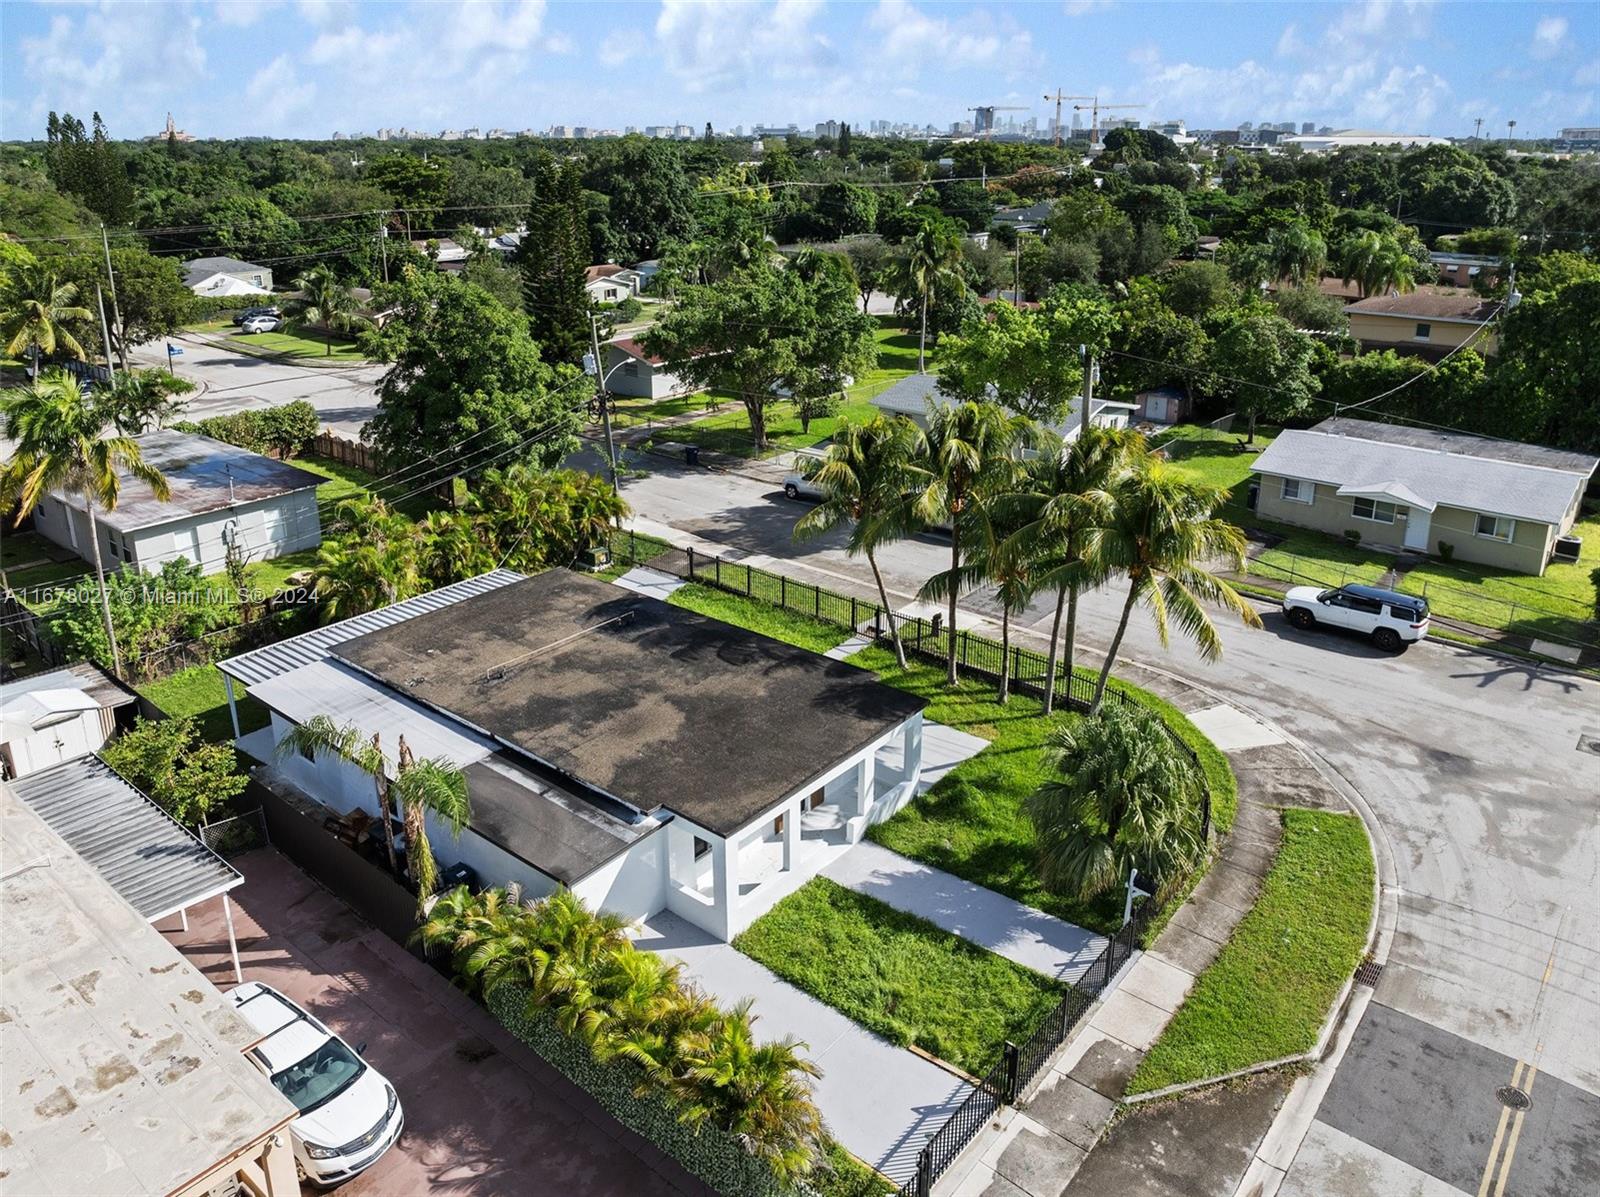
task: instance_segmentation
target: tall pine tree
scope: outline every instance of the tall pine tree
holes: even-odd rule
[[[590,345],[589,298],[585,288],[588,244],[581,174],[576,165],[561,166],[547,159],[538,169],[535,180],[535,197],[529,211],[526,233],[519,246],[518,263],[523,275],[523,296],[532,335],[545,362],[578,362]]]

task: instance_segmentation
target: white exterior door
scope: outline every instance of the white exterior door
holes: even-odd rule
[[[1163,395],[1151,395],[1146,398],[1147,418],[1153,422],[1167,422],[1167,398]]]
[[[1421,552],[1428,552],[1431,530],[1431,513],[1412,506],[1409,511],[1403,544],[1406,549]]]

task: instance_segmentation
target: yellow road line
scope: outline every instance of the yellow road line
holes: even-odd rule
[[[1500,1117],[1492,1143],[1490,1154],[1486,1162],[1476,1197],[1487,1197],[1493,1176],[1501,1145],[1511,1113],[1509,1107],[1502,1106]],[[1524,1065],[1519,1059],[1513,1070],[1511,1081],[1513,1088],[1518,1085]]]
[[[1512,1129],[1494,1192],[1496,1197],[1501,1197],[1504,1192],[1512,1162],[1526,1113],[1526,1109],[1517,1111],[1513,1122]],[[1524,1079],[1523,1092],[1530,1096],[1538,1070],[1537,1066],[1530,1065]]]

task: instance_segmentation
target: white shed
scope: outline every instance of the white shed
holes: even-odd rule
[[[0,774],[7,778],[22,777],[97,751],[116,731],[116,710],[133,704],[137,698],[92,663],[86,662],[0,685]]]

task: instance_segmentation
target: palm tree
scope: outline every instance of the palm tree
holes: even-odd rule
[[[360,330],[373,327],[373,321],[360,310],[360,306],[348,287],[338,281],[328,266],[320,264],[294,280],[293,285],[300,293],[300,298],[292,302],[291,309],[298,323],[306,326],[319,325],[324,329],[327,356],[332,356],[332,335],[336,332],[348,335]]]
[[[895,612],[889,599],[876,556],[877,549],[906,535],[908,518],[905,496],[910,485],[909,466],[922,450],[923,436],[914,423],[907,418],[878,416],[864,423],[847,425],[836,434],[827,459],[812,479],[825,495],[823,501],[797,522],[793,536],[800,542],[846,523],[850,525],[849,555],[864,554],[871,569],[888,624],[899,668],[906,669],[906,659]]]
[[[1008,514],[1015,518],[1014,510],[1006,504],[992,502],[976,504],[969,527],[961,567],[943,571],[928,580],[922,591],[922,596],[934,601],[948,599],[951,594],[986,582],[994,584],[1002,612],[1001,633],[1001,665],[998,699],[1001,706],[1009,702],[1011,669],[1010,628],[1013,613],[1022,610],[1035,592],[1034,578],[1037,562],[1015,538],[1019,525],[1007,521]]]
[[[470,820],[471,814],[466,777],[459,768],[440,758],[415,759],[402,733],[398,738],[397,770],[389,792],[402,814],[406,833],[408,872],[418,888],[419,915],[437,885],[438,867],[426,829],[426,814],[432,813],[446,824],[455,840]]]
[[[521,904],[520,888],[513,884],[505,888],[495,887],[473,895],[464,885],[445,893],[429,895],[422,903],[423,920],[412,934],[410,941],[432,949],[443,947],[449,952],[456,974],[456,981],[471,992],[479,988],[480,976],[468,974],[466,965],[473,952],[485,943],[495,941],[512,932],[514,922],[530,914]]]
[[[920,302],[920,323],[918,373],[926,373],[926,343],[928,310],[932,294],[941,277],[951,272],[962,261],[961,241],[941,223],[928,220],[906,243],[905,273]]]
[[[1290,279],[1296,282],[1313,282],[1320,277],[1327,260],[1327,247],[1325,238],[1299,220],[1273,230],[1268,233],[1267,252],[1276,279]]]
[[[1133,430],[1092,426],[1067,445],[1053,440],[1050,447],[1028,462],[1021,490],[998,501],[1014,509],[1020,526],[1014,535],[1019,553],[1036,561],[1034,583],[1039,591],[1055,590],[1056,600],[1046,674],[1050,681],[1044,697],[1044,714],[1053,713],[1058,665],[1070,682],[1074,672],[1078,600],[1082,591],[1104,582],[1106,572],[1100,562],[1085,557],[1085,535],[1090,528],[1108,521],[1114,508],[1114,490],[1130,459],[1142,450],[1143,438]],[[1064,647],[1062,640],[1063,613],[1065,617]]]
[[[1116,486],[1114,515],[1107,525],[1090,528],[1084,539],[1086,557],[1100,561],[1109,572],[1124,574],[1129,586],[1116,632],[1098,679],[1091,712],[1102,706],[1107,682],[1135,605],[1142,601],[1149,605],[1163,646],[1168,645],[1171,622],[1195,641],[1204,660],[1215,660],[1222,652],[1221,638],[1204,604],[1217,603],[1238,614],[1245,626],[1261,627],[1258,614],[1228,583],[1205,567],[1219,557],[1232,570],[1242,567],[1246,541],[1240,528],[1211,515],[1225,497],[1226,489],[1189,481],[1164,461],[1145,454]]]
[[[398,876],[399,872],[388,793],[388,764],[382,749],[379,733],[375,733],[369,738],[353,723],[337,724],[328,715],[318,714],[302,723],[293,725],[275,748],[279,759],[297,754],[314,759],[318,754],[334,756],[352,765],[372,779],[391,871]]]
[[[1060,727],[1054,734],[1056,777],[1044,783],[1026,800],[1025,809],[1034,828],[1042,880],[1047,889],[1084,900],[1119,884],[1134,867],[1147,877],[1163,882],[1176,879],[1198,860],[1204,848],[1200,835],[1201,784],[1193,762],[1182,754],[1155,714],[1145,709],[1117,705],[1078,722]]]
[[[193,384],[153,369],[141,370],[123,368],[102,388],[101,399],[118,431],[129,436],[139,435],[151,427],[161,428],[180,411],[183,405],[179,397],[193,390]]]
[[[171,492],[163,473],[145,462],[137,442],[123,435],[106,436],[107,414],[103,406],[85,392],[76,379],[57,368],[36,379],[29,388],[13,391],[0,398],[5,434],[16,445],[12,458],[0,476],[0,500],[18,505],[17,524],[30,514],[45,495],[58,489],[80,497],[84,503],[102,615],[115,674],[122,676],[122,664],[109,605],[95,507],[111,511],[118,505],[123,471],[149,486],[156,499],[166,501]]]
[[[62,348],[80,361],[86,359],[82,347],[64,326],[67,321],[90,319],[90,310],[76,304],[79,289],[71,282],[59,282],[54,274],[38,263],[18,266],[5,273],[0,284],[0,339],[4,344],[6,355],[13,358],[30,357],[29,378],[38,381],[41,360]]]
[[[342,503],[336,511],[336,522],[347,528],[343,536],[325,539],[319,548],[312,589],[321,602],[323,619],[330,620],[375,610],[419,593],[422,588],[419,546],[423,531],[405,517],[392,513],[381,500],[364,501],[352,500]]]
[[[994,404],[969,402],[946,404],[934,413],[924,440],[925,451],[908,471],[914,494],[910,511],[916,521],[928,527],[948,522],[951,529],[951,578],[960,574],[964,530],[972,522],[974,507],[988,497],[1006,491],[1020,466],[1012,451],[1032,434],[1032,424]],[[947,678],[950,685],[957,684],[956,612],[960,586],[938,587],[948,603],[948,629]]]
[[[1401,292],[1414,290],[1416,264],[1394,236],[1371,230],[1366,230],[1345,240],[1340,247],[1340,258],[1343,282],[1357,284],[1363,298],[1392,289]]]

